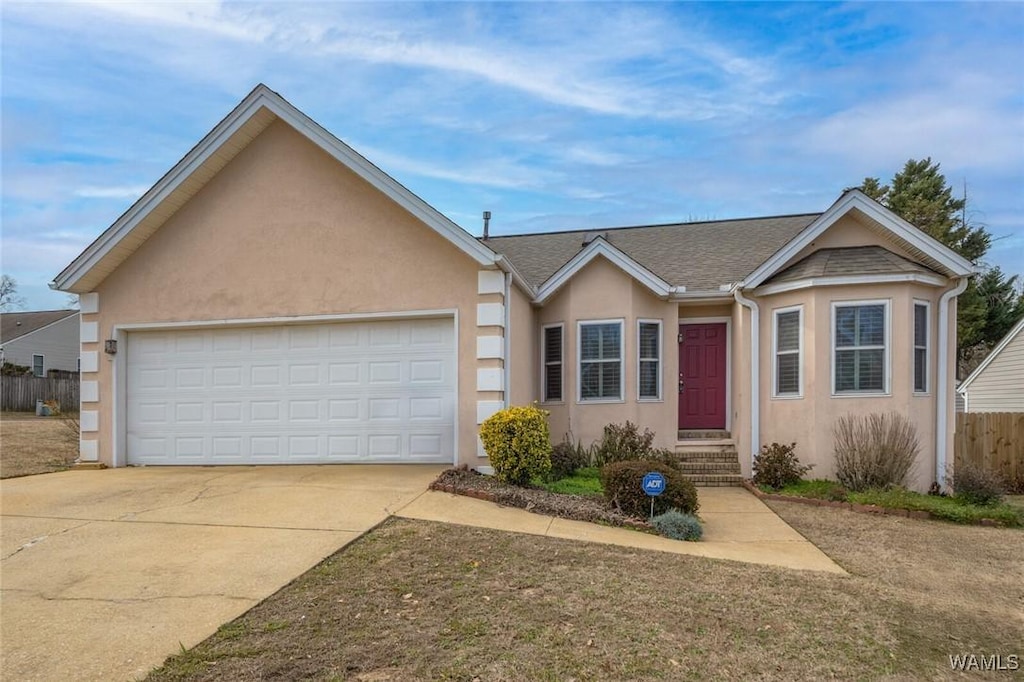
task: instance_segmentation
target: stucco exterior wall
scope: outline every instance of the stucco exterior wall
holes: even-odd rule
[[[966,392],[966,412],[1024,412],[1024,331],[1019,331],[1002,349],[999,353],[971,382]]]
[[[510,400],[512,405],[527,405],[539,399],[539,334],[536,319],[536,315],[528,298],[517,286],[512,285],[510,297],[510,322],[508,359],[510,363]]]
[[[551,433],[553,442],[558,442],[568,435],[586,445],[601,439],[605,424],[630,421],[656,432],[656,445],[671,448],[676,440],[676,405],[671,378],[678,374],[677,331],[677,306],[660,300],[618,268],[601,257],[591,262],[566,284],[537,314],[538,344],[540,330],[545,324],[564,323],[564,389],[562,402],[541,403],[551,414]],[[580,402],[578,390],[578,321],[623,320],[624,400],[598,403]],[[638,401],[637,380],[637,324],[639,319],[662,320],[662,345],[663,380],[661,400]]]
[[[40,354],[44,356],[44,369],[47,373],[51,370],[77,371],[80,345],[79,340],[79,330],[80,314],[74,314],[56,322],[12,340],[3,343],[4,357],[6,363],[33,368],[33,355]]]
[[[476,345],[477,265],[465,254],[282,122],[274,122],[97,287],[99,313],[87,317],[99,323],[99,339],[113,338],[115,325],[204,320],[218,320],[454,309],[458,316],[458,353],[472,360]],[[476,462],[476,363],[459,362],[458,391],[458,451],[462,461]],[[100,353],[98,371],[85,377],[98,380],[98,459],[110,464],[115,437],[112,358]]]
[[[761,387],[761,444],[797,442],[797,453],[803,463],[814,464],[811,477],[834,478],[832,428],[838,418],[848,414],[863,416],[871,413],[895,411],[910,418],[916,425],[920,448],[917,465],[910,484],[917,489],[926,489],[935,479],[938,302],[943,290],[921,285],[899,284],[876,284],[872,285],[815,288],[763,297],[759,300],[762,314],[760,341],[762,348],[760,373]],[[885,394],[832,394],[833,353],[832,306],[836,302],[884,300],[888,302],[890,327],[887,363],[890,378],[889,391]],[[803,305],[803,397],[773,397],[772,311],[795,305]],[[929,301],[928,390],[925,394],[913,391],[913,308],[915,301]]]

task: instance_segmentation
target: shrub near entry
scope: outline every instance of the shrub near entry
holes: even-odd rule
[[[795,454],[796,443],[785,445],[777,443],[762,446],[761,450],[755,457],[753,464],[753,482],[758,485],[765,485],[776,490],[780,489],[785,486],[799,482],[806,473],[811,469],[813,465],[801,465]]]
[[[663,462],[647,461],[624,461],[609,464],[601,469],[601,479],[606,497],[613,506],[624,513],[641,518],[646,518],[650,513],[653,498],[655,514],[663,513],[673,509],[692,514],[696,512],[699,507],[696,488],[690,479],[673,466]],[[658,472],[665,477],[665,489],[663,494],[652,498],[647,495],[643,488],[643,477],[650,472]]]
[[[499,411],[484,421],[480,429],[480,436],[496,476],[501,481],[517,485],[526,485],[533,477],[545,477],[551,468],[551,449],[547,412],[534,406],[509,407]]]

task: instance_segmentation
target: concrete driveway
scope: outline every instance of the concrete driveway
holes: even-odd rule
[[[74,471],[6,480],[0,483],[0,633],[2,678],[14,680],[129,680],[142,676],[182,647],[191,647],[423,493],[443,467],[416,465],[374,466],[332,466],[136,468],[95,471]]]

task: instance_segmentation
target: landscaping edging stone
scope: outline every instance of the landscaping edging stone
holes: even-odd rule
[[[632,518],[610,508],[605,508],[584,499],[549,492],[544,490],[507,485],[472,471],[460,469],[448,469],[430,484],[429,489],[440,492],[459,495],[494,503],[503,506],[522,509],[534,513],[561,518],[627,528],[653,534],[654,529],[648,522]]]
[[[934,520],[948,522],[946,519],[936,516],[925,510],[911,510],[899,508],[892,508],[841,501],[836,501],[773,493],[766,493],[761,490],[748,479],[744,479],[742,483],[745,488],[760,499],[797,503],[813,506],[828,507],[847,510],[859,513],[866,513],[896,516],[920,520]],[[992,519],[981,519],[964,525],[977,525],[989,527],[999,527],[1003,525]]]

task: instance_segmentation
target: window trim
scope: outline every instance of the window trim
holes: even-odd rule
[[[932,346],[931,321],[931,302],[923,299],[913,299],[912,303],[911,334],[911,385],[913,396],[926,396],[930,394],[931,384],[931,378],[930,374]],[[924,347],[925,354],[924,377],[924,390],[917,390],[916,363],[916,354],[918,347],[916,341],[916,312],[918,305],[925,308],[925,343]]]
[[[45,358],[45,354],[38,354],[32,353],[32,375],[36,377],[45,378],[46,376]],[[38,375],[35,370],[36,358],[40,358],[40,366],[42,373]]]
[[[804,372],[804,345],[803,340],[804,308],[803,304],[790,306],[774,309],[772,319],[772,344],[771,395],[773,399],[789,400],[794,399],[802,399],[804,395],[803,386]],[[798,312],[798,325],[797,348],[795,352],[798,358],[798,374],[797,391],[793,393],[778,393],[778,358],[780,353],[778,349],[778,319],[780,315],[793,312]],[[792,355],[795,351],[788,350],[781,352]]]
[[[611,318],[609,319],[593,319],[577,320],[576,349],[576,398],[577,404],[594,404],[621,403],[625,402],[625,391],[626,379],[625,375],[626,339],[624,333],[624,318]],[[620,389],[618,398],[599,398],[583,399],[582,394],[582,326],[596,325],[600,324],[617,324],[619,328],[620,344],[619,362],[620,366]]]
[[[638,318],[636,328],[637,332],[636,355],[636,390],[637,402],[663,402],[664,346],[664,327],[662,319],[646,318]],[[641,362],[657,361],[657,394],[653,397],[645,397],[641,395]],[[657,326],[657,359],[641,358],[641,327],[645,324],[653,324]]]
[[[565,398],[565,349],[566,345],[565,332],[565,324],[561,322],[543,325],[541,329],[541,346],[540,351],[541,359],[540,368],[541,376],[540,380],[541,390],[541,402],[545,404],[564,404]],[[547,329],[560,328],[560,342],[561,358],[558,364],[560,365],[561,387],[561,393],[559,399],[555,400],[547,400],[547,365],[546,350],[547,346],[546,341]]]
[[[830,330],[830,368],[831,398],[891,397],[892,350],[891,337],[892,332],[891,315],[891,299],[860,299],[856,300],[831,301]],[[881,391],[876,390],[836,391],[836,366],[837,340],[836,328],[837,312],[838,308],[871,306],[869,305],[883,305],[884,336],[883,341],[883,387]]]

